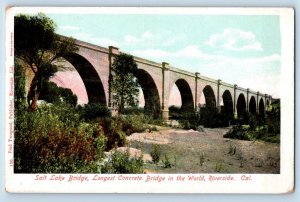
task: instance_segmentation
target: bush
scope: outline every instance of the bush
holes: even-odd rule
[[[239,125],[235,126],[226,133],[223,137],[226,138],[238,139],[243,140],[249,140],[245,130],[242,125]]]
[[[249,114],[249,122],[250,130],[256,130],[257,124],[256,116],[254,116],[251,114]]]
[[[178,120],[182,119],[182,111],[180,107],[177,107],[173,105],[169,107],[169,113],[170,119]]]
[[[184,129],[193,129],[193,127],[190,122],[191,121],[184,119],[180,119],[182,120],[179,120],[180,127]]]
[[[198,113],[200,113],[199,125],[204,125],[204,127],[213,128],[217,127],[221,127],[225,125],[221,124],[227,120],[222,120],[226,118],[224,117],[223,117],[221,113],[219,113],[218,109],[215,107],[202,107]],[[226,126],[228,126],[227,124]]]
[[[268,126],[268,132],[272,134],[273,136],[281,134],[280,133],[280,100],[276,100],[276,101],[272,103],[271,108],[271,110],[267,111],[266,114],[266,123]]]
[[[124,115],[142,115],[144,113],[144,109],[143,108],[135,107],[130,107],[126,108],[122,109],[122,110],[121,114]]]
[[[153,144],[152,147],[150,155],[151,155],[153,163],[157,164],[159,162],[161,154],[161,150],[159,145],[155,144]]]
[[[76,123],[68,123],[68,127],[61,119],[65,119],[66,114],[63,110],[59,113],[58,109],[53,110],[51,107],[44,106],[33,112],[24,111],[15,116],[15,145],[14,149],[15,155],[15,161],[14,172],[19,173],[82,173],[99,172],[97,162],[102,160],[106,143],[106,138],[104,137],[102,127],[98,124]],[[69,130],[65,130],[67,126]]]
[[[141,115],[126,115],[128,116],[124,116],[120,119],[120,123],[122,130],[127,134],[125,135],[129,135],[136,132],[142,132],[148,127],[146,127],[144,122],[143,121],[143,116]]]
[[[171,168],[172,166],[171,161],[170,163],[169,157],[165,154],[163,161],[162,159],[163,167],[166,168]]]
[[[55,115],[58,115],[59,119],[63,124],[64,129],[68,132],[74,128],[78,127],[79,125],[82,121],[78,112],[73,106],[65,102],[60,102],[50,106],[44,105],[40,106],[40,110],[45,111],[43,112]]]
[[[101,173],[118,174],[128,174],[143,173],[143,164],[142,155],[138,158],[131,158],[129,152],[130,151],[125,152],[125,153],[118,151],[114,151],[114,152],[107,162],[103,163],[105,164],[101,167]]]
[[[251,140],[249,141],[262,140],[268,142],[276,143],[280,143],[280,136],[279,134],[275,135],[271,133],[268,132],[268,127],[266,126],[257,127],[254,129],[250,127],[252,126],[246,126],[239,125],[235,126],[222,137],[228,138],[244,140]]]
[[[100,123],[104,130],[104,133],[107,138],[107,150],[109,150],[118,146],[118,147],[126,145],[126,136],[136,132],[142,132],[146,130],[147,129],[150,131],[157,130],[156,127],[151,126],[147,126],[144,122],[143,116],[141,115],[125,115],[127,116],[115,117],[105,118],[100,120]]]
[[[173,107],[169,109],[173,111],[172,113],[173,113],[172,117],[178,118],[181,127],[185,129],[197,129],[198,126],[202,125],[205,127],[211,128],[222,127],[228,127],[231,122],[233,121],[233,117],[232,116],[227,114],[224,110],[219,111],[216,107],[201,107],[201,109],[197,112],[189,111],[183,112],[179,110],[180,109]]]
[[[94,120],[98,118],[106,118],[111,117],[111,111],[104,105],[100,103],[90,103],[85,105],[81,108],[80,109],[80,114],[81,118],[85,120],[85,121],[89,121]]]
[[[100,120],[100,124],[102,127],[104,131],[104,135],[105,135],[107,139],[106,150],[109,151],[109,150],[118,146],[122,146],[126,145],[126,134],[122,131],[122,127],[119,119],[111,118],[105,118]]]

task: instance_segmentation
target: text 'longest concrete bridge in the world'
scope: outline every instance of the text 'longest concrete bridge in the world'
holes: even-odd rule
[[[271,96],[247,89],[234,85],[200,75],[200,73],[192,73],[170,66],[167,62],[158,63],[133,56],[138,66],[138,70],[135,75],[143,91],[145,103],[145,108],[161,114],[164,119],[169,119],[169,113],[168,106],[171,88],[175,85],[178,87],[181,97],[182,103],[182,107],[186,107],[196,109],[200,104],[200,98],[203,92],[205,98],[206,106],[221,108],[221,104],[226,111],[231,113],[238,117],[245,111],[255,114],[264,113],[272,100]],[[108,49],[88,43],[82,41],[76,40],[76,44],[79,48],[78,52],[69,54],[65,59],[73,65],[80,75],[86,88],[89,102],[100,102],[110,107],[112,102],[113,96],[110,90],[109,81],[111,73],[111,66],[116,55],[121,54],[118,48],[111,46]]]

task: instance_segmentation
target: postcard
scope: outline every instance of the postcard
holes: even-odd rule
[[[248,8],[126,7],[11,7],[6,10],[6,45],[5,138],[5,183],[7,192],[20,193],[268,193],[277,194],[294,192],[294,10],[290,8]]]

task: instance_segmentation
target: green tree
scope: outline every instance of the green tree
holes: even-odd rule
[[[25,68],[29,68],[32,72],[33,76],[27,98],[28,105],[31,110],[35,110],[37,107],[37,102],[42,89],[42,84],[44,80],[47,80],[57,72],[59,68],[64,68],[53,63],[58,60],[59,60],[71,52],[75,52],[79,49],[75,45],[75,39],[64,37],[55,34],[56,25],[50,18],[40,12],[39,14],[31,16],[22,14],[15,17],[15,40],[15,56],[24,63]]]
[[[137,70],[137,65],[131,55],[121,53],[121,54],[116,56],[113,64],[112,65],[112,70],[114,74],[111,81],[111,89],[114,96],[113,99],[113,104],[117,109],[118,114],[121,114],[125,106],[137,106],[138,102],[139,86],[134,74]]]
[[[280,99],[278,99],[273,101],[270,108],[266,113],[267,117],[266,118],[266,123],[268,126],[268,131],[274,135],[279,135],[280,133],[280,116],[281,112],[280,107]]]
[[[53,82],[45,81],[43,81],[42,88],[39,98],[48,102],[52,103],[64,101],[75,107],[77,105],[77,101],[78,99],[76,95],[70,89],[57,86],[57,84]]]

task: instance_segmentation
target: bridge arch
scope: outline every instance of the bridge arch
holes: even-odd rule
[[[239,118],[242,118],[243,115],[246,111],[246,101],[245,97],[243,93],[239,94],[237,101],[237,107],[236,105],[237,110],[237,114]]]
[[[221,110],[223,111],[228,118],[232,119],[234,115],[233,114],[233,101],[232,96],[229,90],[225,90],[223,94],[222,93],[223,106]]]
[[[137,69],[137,71],[135,73],[135,78],[136,76],[138,82],[142,89],[144,97],[145,103],[144,109],[146,114],[151,114],[154,118],[158,118],[158,117],[160,114],[161,108],[160,103],[160,99],[158,89],[151,75],[146,71],[142,69]]]
[[[256,101],[254,96],[251,96],[249,104],[249,112],[253,115],[257,114],[256,113]]]
[[[88,97],[88,99],[89,103],[96,102],[102,103],[103,105],[107,105],[106,100],[105,92],[104,89],[103,84],[97,72],[92,64],[84,57],[76,53],[71,53],[63,57],[69,62],[70,62],[77,71],[79,74],[85,86]]]
[[[206,107],[216,107],[216,99],[213,89],[210,85],[206,85],[203,90],[203,94],[205,98]]]
[[[260,115],[264,115],[265,111],[265,106],[263,98],[261,98],[259,102],[259,113]]]
[[[194,101],[192,91],[190,87],[190,86],[186,80],[182,79],[177,79],[179,80],[176,80],[175,84],[177,87],[180,93],[181,99],[181,109],[188,110],[193,110],[194,108]]]

